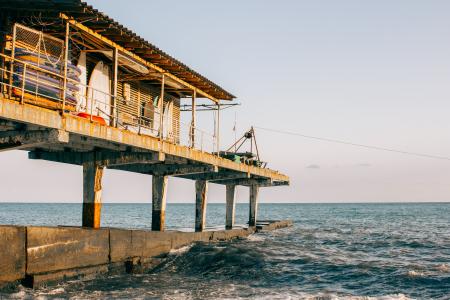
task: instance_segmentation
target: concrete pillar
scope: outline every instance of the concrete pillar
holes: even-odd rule
[[[206,222],[206,214],[207,198],[208,182],[204,180],[196,180],[195,184],[196,196],[195,222],[195,230],[196,232],[200,232],[204,230]]]
[[[154,175],[152,181],[152,231],[164,231],[165,227],[165,217],[166,199],[168,179],[168,176],[158,176]]]
[[[82,226],[86,227],[95,228],[100,228],[101,212],[101,208],[102,204],[101,202],[102,182],[101,184],[104,167],[98,165],[94,162],[87,162],[83,164],[83,205],[82,222]]]
[[[234,185],[226,185],[226,224],[225,228],[228,229],[232,229],[234,224],[235,216],[235,196],[236,186]]]
[[[259,187],[256,185],[251,185],[250,188],[250,194],[249,221],[249,226],[251,227],[256,226],[257,213],[258,205],[258,197]]]

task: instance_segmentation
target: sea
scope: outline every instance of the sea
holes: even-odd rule
[[[32,290],[19,285],[0,294],[0,299],[318,299],[450,299],[450,203],[395,203],[391,204],[259,204],[258,219],[293,219],[294,227],[276,231],[256,234],[248,238],[233,241],[207,244],[195,244],[170,253],[158,267],[143,274],[104,275],[92,280],[70,280],[64,283]],[[81,225],[81,204],[30,204],[2,203],[0,207],[0,224],[40,225]],[[104,204],[102,211],[102,226],[126,228],[149,228],[151,223],[151,204]],[[166,220],[168,229],[183,230],[192,230],[194,222],[194,204],[167,204]],[[209,228],[222,228],[225,220],[225,206],[221,204],[209,204],[207,208],[207,224]],[[236,223],[244,225],[248,217],[248,204],[237,204]]]

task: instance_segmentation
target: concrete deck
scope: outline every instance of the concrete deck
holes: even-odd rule
[[[21,104],[17,101],[9,100],[0,95],[0,134],[4,134],[0,139],[0,150],[21,149],[30,151],[30,158],[47,160],[81,165],[86,159],[86,154],[96,152],[106,163],[106,167],[127,171],[148,174],[153,174],[157,168],[149,164],[171,164],[172,170],[166,170],[167,175],[181,177],[194,180],[200,179],[219,184],[251,185],[266,186],[289,185],[289,177],[274,170],[252,166],[231,161],[206,152],[160,140],[156,137],[141,135],[122,129],[103,125],[68,114],[63,115],[59,112],[28,104]],[[120,163],[111,162],[111,157],[117,158],[120,154],[123,159]],[[184,167],[184,171],[178,168]]]

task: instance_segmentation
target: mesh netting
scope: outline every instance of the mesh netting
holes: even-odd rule
[[[14,35],[15,43],[15,55],[19,54],[23,55],[29,53],[33,55],[37,65],[49,65],[62,71],[64,52],[64,41],[48,35],[40,31],[35,30],[19,24],[16,24],[15,37]]]

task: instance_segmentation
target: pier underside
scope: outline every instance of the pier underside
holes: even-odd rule
[[[289,177],[272,170],[234,162],[206,152],[168,142],[152,136],[142,135],[118,128],[103,125],[72,115],[10,100],[0,96],[0,151],[19,149],[29,151],[29,158],[83,166],[83,226],[98,228],[100,224],[102,177],[105,168],[150,175],[153,175],[153,214],[152,230],[163,231],[168,175],[196,181],[196,231],[202,231],[205,225],[207,184],[213,183],[227,186],[227,214],[226,227],[232,228],[234,217],[234,188],[239,185],[250,187],[250,207],[249,226],[256,225],[258,188],[289,184]]]

